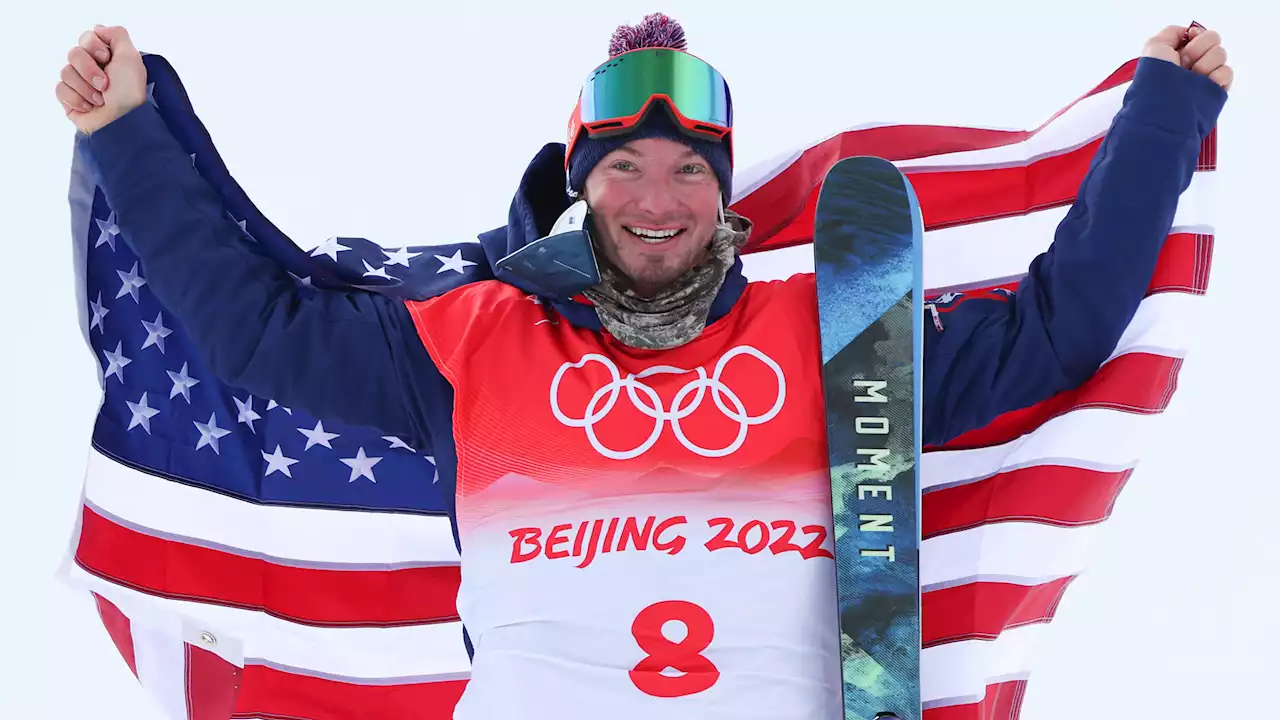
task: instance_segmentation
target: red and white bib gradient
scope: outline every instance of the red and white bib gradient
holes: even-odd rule
[[[812,312],[812,275],[789,281],[752,284],[735,310],[688,346],[662,352],[628,349],[606,335],[581,331],[508,285],[482,282],[412,307],[424,342],[456,389],[455,433],[459,460],[457,503],[463,567],[458,609],[476,647],[471,679],[455,718],[712,719],[811,720],[841,716],[829,487],[826,470],[816,322],[797,321]]]

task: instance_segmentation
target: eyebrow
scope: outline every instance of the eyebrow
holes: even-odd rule
[[[624,145],[617,148],[617,151],[627,153],[637,157],[644,157],[644,155],[630,146]],[[694,156],[699,156],[697,152],[694,149],[690,148],[680,155],[677,159],[683,159]]]

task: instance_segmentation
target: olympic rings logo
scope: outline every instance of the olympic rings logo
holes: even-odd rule
[[[616,365],[606,356],[590,352],[576,362],[564,362],[555,375],[550,386],[550,403],[553,414],[565,426],[584,429],[593,448],[606,458],[624,460],[638,457],[656,444],[666,423],[670,422],[675,437],[687,450],[704,457],[724,457],[738,450],[745,440],[749,427],[766,423],[777,415],[785,400],[785,380],[781,367],[772,359],[754,347],[738,345],[719,359],[711,376],[701,367],[689,370],[667,365],[654,366],[636,374],[621,375]],[[740,355],[748,355],[757,359],[774,372],[778,385],[778,395],[772,407],[762,415],[749,416],[741,398],[720,380],[727,362]],[[631,450],[615,450],[603,445],[594,428],[614,407],[624,389],[633,406],[655,422],[653,429],[645,441]],[[739,430],[733,441],[723,448],[711,449],[698,446],[685,435],[681,423],[701,406],[709,391],[715,405],[726,418],[739,424]],[[563,412],[558,401],[560,383],[567,371],[585,366],[589,362],[599,362],[610,373],[610,382],[594,392],[582,418],[570,417]],[[685,374],[691,372],[697,374],[676,392],[670,409],[665,408],[657,392],[642,381],[646,378],[660,374]]]

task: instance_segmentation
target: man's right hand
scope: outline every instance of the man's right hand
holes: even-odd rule
[[[98,26],[82,34],[77,44],[68,52],[68,64],[62,69],[55,93],[67,115],[79,130],[87,134],[97,130],[139,106],[146,100],[146,69],[125,28]]]

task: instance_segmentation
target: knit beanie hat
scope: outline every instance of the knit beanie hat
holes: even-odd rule
[[[593,138],[584,135],[576,144],[569,161],[569,188],[581,194],[589,173],[605,156],[631,141],[646,138],[663,138],[682,143],[694,150],[708,163],[718,179],[725,205],[729,206],[732,196],[732,166],[728,150],[722,142],[694,137],[682,131],[664,104],[655,105],[642,122],[629,133],[601,138]],[[686,52],[687,44],[683,29],[677,22],[660,13],[647,15],[640,24],[633,26],[620,26],[614,33],[609,44],[609,58],[629,51],[648,47],[670,48]]]

